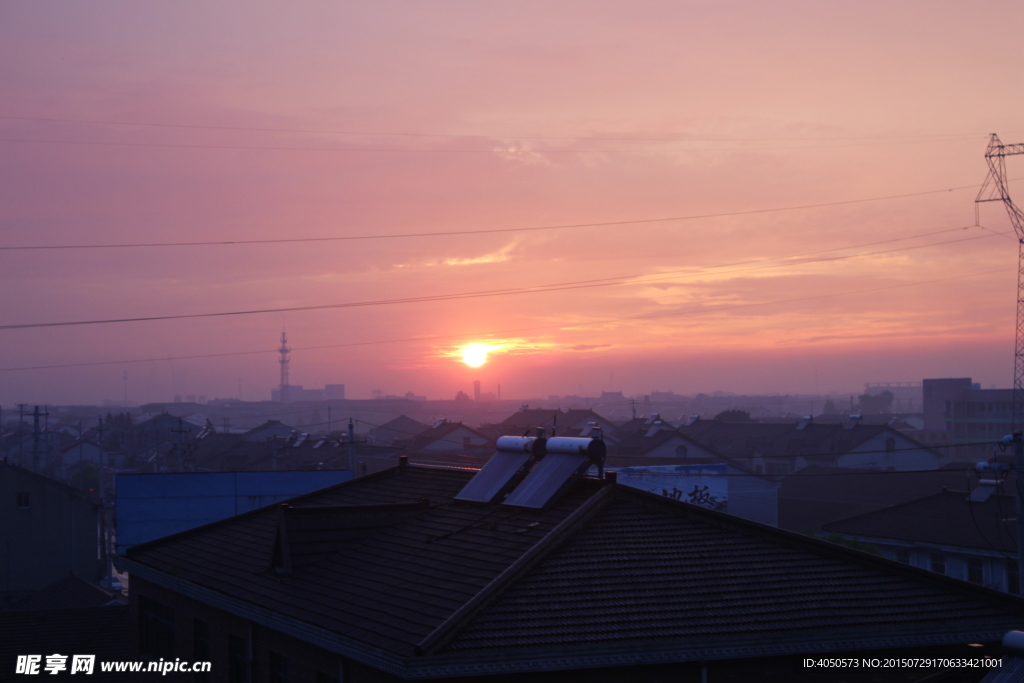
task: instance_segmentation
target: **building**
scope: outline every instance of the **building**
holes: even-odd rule
[[[428,426],[404,415],[400,416],[369,430],[368,437],[371,443],[382,446],[407,446],[413,437],[428,429]]]
[[[544,428],[549,435],[555,434],[559,436],[585,436],[595,427],[602,430],[607,434],[614,430],[616,425],[590,409],[570,409],[566,411],[559,409],[532,409],[524,405],[520,410],[499,423],[497,431],[501,435],[512,435],[517,436],[528,432],[532,433],[537,428]]]
[[[929,432],[928,438],[952,444],[953,454],[956,459],[986,460],[992,456],[994,444],[1003,436],[1012,433],[1013,389],[983,389],[969,378],[951,378],[947,379],[925,379],[923,383],[924,391],[924,430]]]
[[[771,526],[778,526],[778,495],[779,483],[764,477],[756,476],[729,463],[709,461],[703,464],[645,465],[615,467],[618,482],[642,490],[716,510]]]
[[[478,455],[485,451],[493,451],[493,441],[486,435],[460,422],[453,422],[446,419],[441,419],[414,436],[410,441],[407,450],[424,454],[435,453],[458,453]]]
[[[154,474],[120,474],[117,478],[117,502],[116,507],[117,549],[120,553],[132,546],[230,517],[336,483],[350,480],[353,474],[345,469],[328,471],[220,472]]]
[[[969,493],[965,491],[945,490],[919,499],[822,525],[822,531],[841,534],[877,546],[886,556],[901,562],[1012,594],[1018,594],[1015,497],[999,492],[995,482],[983,483]]]
[[[282,389],[278,388],[271,391],[271,402],[297,402],[310,401],[345,400],[345,384],[325,384],[324,389],[306,389],[301,385],[288,385],[284,387],[284,395],[282,399]]]
[[[99,528],[99,509],[96,499],[77,489],[26,469],[0,462],[0,504],[3,508],[0,518],[0,545],[4,550],[4,561],[0,563],[0,603],[11,601],[44,587],[71,574],[92,582],[101,579]]]
[[[844,423],[820,424],[808,416],[796,423],[761,423],[753,422],[735,423],[695,419],[679,427],[679,432],[718,454],[733,460],[756,474],[785,475],[811,465],[822,465],[832,467],[913,471],[937,469],[942,463],[943,456],[914,439],[886,425],[865,425],[854,415]]]
[[[779,511],[779,527],[799,533],[816,533],[829,523],[898,505],[938,493],[946,489],[956,490],[965,487],[967,463],[953,463],[933,471],[887,471],[840,468],[812,465],[791,476],[781,477],[778,495]]]
[[[549,450],[520,481],[525,452],[488,473],[408,464],[130,549],[117,563],[130,574],[132,618],[138,627],[132,648],[138,656],[213,660],[211,681],[254,680],[389,682],[409,679],[439,681],[576,680],[692,683],[725,680],[792,681],[805,656],[957,657],[994,652],[1002,636],[1024,619],[1024,600],[803,535],[794,534],[605,480],[578,477],[590,459]],[[906,680],[904,671],[873,669],[871,681]]]

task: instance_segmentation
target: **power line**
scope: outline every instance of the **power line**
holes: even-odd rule
[[[416,303],[541,293],[627,284],[642,284],[700,276],[705,273],[694,273],[689,269],[650,276],[641,274],[625,275],[589,280],[572,281],[542,285],[413,297],[328,304],[231,311],[123,318],[0,325],[0,330],[43,328],[122,323],[208,318],[288,312],[340,309],[411,303]],[[989,238],[992,233],[966,238],[857,254],[805,260],[795,264],[787,262],[714,273],[718,275],[767,269],[821,262],[836,261],[910,250]]]
[[[583,327],[618,322],[657,319],[771,305],[800,302],[847,295],[869,293],[919,285],[931,284],[982,276],[1013,269],[1005,268],[963,275],[841,292],[745,304],[736,304],[647,315],[610,318],[570,323],[574,327]],[[482,337],[513,333],[564,328],[568,323],[561,324],[515,328],[486,332],[429,336],[304,347],[297,347],[292,350],[315,350],[377,345],[382,344],[473,337]],[[1,368],[0,372],[98,366],[132,363],[157,362],[167,360],[184,360],[275,353],[277,349],[260,351],[228,352],[213,354],[200,354],[176,357],[108,361]]]
[[[36,250],[90,249],[207,246],[296,243],[411,238],[542,231],[649,224],[750,215],[830,207],[930,195],[976,188],[980,185],[969,185],[943,189],[831,202],[726,212],[643,219],[631,219],[616,221],[470,230],[456,230],[415,233],[370,234],[347,236],[245,240],[190,241],[178,242],[85,244],[73,245],[46,245],[0,246],[0,251]]]
[[[707,142],[807,141],[858,140],[898,140],[972,138],[983,137],[975,133],[956,133],[862,136],[800,137],[762,137],[758,138],[690,136],[664,137],[614,136],[541,136],[533,135],[395,132],[349,130],[215,125],[118,121],[106,120],[16,116],[0,115],[0,120],[116,126],[258,132],[395,137],[466,139],[504,139],[582,141],[649,142]]]
[[[370,147],[358,146],[336,147],[285,145],[260,145],[135,142],[7,138],[0,138],[0,142],[35,144],[112,147],[223,150],[286,151],[361,153],[465,154],[641,154],[650,154],[653,150],[631,149],[598,149],[564,148],[529,149],[517,145],[486,148],[392,147]],[[692,147],[674,150],[662,150],[666,152],[682,153],[783,151],[899,144],[918,144],[930,142],[945,142],[949,140],[906,140],[868,143],[842,143],[811,145],[793,145],[770,147]]]

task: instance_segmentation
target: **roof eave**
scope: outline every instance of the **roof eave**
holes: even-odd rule
[[[485,651],[474,654],[447,654],[422,657],[404,657],[342,636],[335,632],[284,616],[274,611],[201,586],[122,556],[114,560],[119,569],[134,576],[328,651],[408,679],[425,679],[449,676],[534,672],[732,659],[894,648],[955,645],[971,642],[994,642],[1020,624],[1009,615],[1004,623],[992,624],[982,628],[937,627],[926,633],[905,634],[837,635],[797,639],[781,637],[730,639],[675,640],[539,650],[529,648],[515,654],[506,650]]]

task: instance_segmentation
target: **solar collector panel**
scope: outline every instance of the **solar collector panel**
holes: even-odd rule
[[[455,500],[485,503],[492,503],[518,481],[527,466],[534,458],[543,454],[545,440],[534,437],[519,437],[503,436],[496,441],[497,452],[462,490],[456,495]]]
[[[456,500],[489,503],[494,501],[503,491],[521,469],[533,458],[532,454],[524,453],[509,453],[498,451],[455,497]]]
[[[513,492],[504,501],[504,505],[542,509],[556,496],[566,488],[580,471],[590,463],[590,456],[586,454],[548,453]]]

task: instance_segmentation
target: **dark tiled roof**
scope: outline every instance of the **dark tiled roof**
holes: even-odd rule
[[[109,604],[117,598],[115,594],[85,580],[79,577],[72,575],[59,580],[10,604],[7,609],[11,611],[21,611],[66,609],[90,607],[98,607]]]
[[[782,534],[771,534],[712,515],[695,506],[673,505],[647,493],[616,496],[572,538],[527,573],[462,629],[447,646],[452,651],[531,648],[636,643],[669,639],[743,640],[768,637],[780,640],[871,632],[877,634],[929,630],[939,623],[980,624],[1001,612],[994,600],[987,606],[953,589],[894,571],[883,562],[869,562]]]
[[[844,454],[879,434],[887,431],[925,449],[929,448],[884,424],[870,425],[824,424],[812,422],[799,429],[796,423],[734,423],[711,421],[699,421],[692,425],[679,427],[680,432],[723,455],[731,457],[751,457],[757,454],[768,456],[824,456]]]
[[[696,442],[691,438],[682,434],[675,428],[670,425],[662,425],[649,425],[627,437],[623,438],[612,450],[613,455],[626,456],[641,456],[677,437],[687,445],[707,451],[712,450]],[[656,427],[660,427],[654,434],[650,432]]]
[[[994,494],[985,501],[969,501],[967,492],[945,491],[927,497],[824,525],[822,530],[871,538],[881,538],[957,547],[1016,552],[1016,523],[1007,519],[1015,519],[1015,500],[1013,496]]]
[[[338,635],[350,642],[392,654],[396,668],[484,651],[492,658],[533,649],[639,647],[670,641],[678,649],[725,643],[734,648],[769,640],[800,649],[809,638],[959,638],[1011,628],[1024,614],[1024,601],[836,545],[594,479],[580,479],[546,511],[454,503],[453,498],[473,475],[472,471],[405,466],[289,500],[302,519],[290,527],[298,532],[297,562],[284,574],[273,571],[275,543],[282,527],[281,506],[266,508],[139,546],[127,552],[128,568],[147,580],[179,581]],[[359,514],[377,519],[370,533],[350,523]],[[345,518],[340,531],[323,522]]]
[[[426,498],[432,507],[415,520],[341,547],[332,557],[283,577],[270,572],[272,548],[278,525],[276,509],[265,509],[132,549],[127,557],[151,566],[173,571],[192,582],[247,600],[396,653],[411,654],[418,643],[574,509],[586,498],[585,485],[547,512],[495,511],[482,521],[479,507],[451,505],[452,499],[476,472],[408,467],[404,472],[388,471],[293,500],[294,505],[372,505],[409,503]]]
[[[962,467],[954,470],[920,471],[868,471],[846,468],[834,468],[812,465],[793,475],[782,477],[778,495],[779,505],[779,527],[799,532],[817,531],[825,524],[941,492],[943,488],[964,488],[968,481]]]
[[[473,436],[485,441],[491,441],[488,436],[460,422],[445,421],[441,424],[422,431],[411,439],[409,449],[414,451],[425,449],[433,443],[440,441],[452,446],[463,446],[453,434],[458,431],[467,431]],[[480,448],[480,446],[473,445],[469,448]]]

